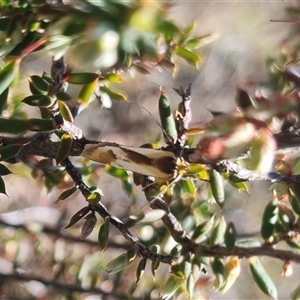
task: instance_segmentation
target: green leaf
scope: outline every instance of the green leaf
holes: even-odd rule
[[[98,242],[101,251],[104,251],[106,247],[108,242],[109,234],[110,218],[108,217],[106,217],[103,224],[101,226],[98,233]]]
[[[10,86],[14,79],[19,65],[19,60],[13,60],[4,67],[0,72],[0,95]]]
[[[0,161],[4,161],[16,156],[20,151],[24,145],[22,144],[13,144],[15,145],[11,145],[5,146],[0,148]]]
[[[136,270],[136,283],[140,280],[143,275],[145,271],[147,260],[147,258],[145,257],[141,259]]]
[[[79,187],[75,186],[61,193],[58,198],[55,202],[55,203],[60,201],[64,200],[76,192],[78,188]]]
[[[74,120],[71,112],[69,108],[66,103],[65,103],[62,101],[58,101],[58,103],[59,109],[61,114],[64,119],[71,123],[73,123]]]
[[[55,160],[57,165],[61,163],[69,154],[72,148],[73,142],[72,136],[68,134],[64,133],[61,138],[60,145],[56,154]]]
[[[186,42],[184,45],[185,48],[188,49],[194,49],[199,48],[202,42],[203,38],[204,37],[195,37],[197,38],[192,38],[187,41]]]
[[[245,240],[237,241],[236,244],[237,247],[246,248],[260,247],[261,245],[262,244],[258,241],[253,239],[247,239]]]
[[[48,107],[53,106],[53,105],[57,99],[56,97],[52,97],[47,95],[44,95],[40,97],[38,101],[38,106],[43,107]]]
[[[225,195],[223,183],[223,179],[220,173],[217,171],[213,169],[211,169],[210,174],[210,185],[213,196],[216,201],[219,205],[221,207],[223,206],[225,198]]]
[[[235,247],[236,237],[236,232],[234,224],[231,222],[229,222],[226,229],[224,237],[224,242],[226,247],[229,252],[231,252],[233,251]]]
[[[8,98],[9,88],[6,88],[0,95],[0,116],[2,113],[4,108],[5,108],[7,101]]]
[[[98,78],[92,82],[88,84],[83,86],[80,91],[78,97],[77,101],[80,105],[84,104],[88,104],[89,102],[92,98],[91,98],[97,86],[98,82]]]
[[[112,100],[119,101],[127,101],[127,97],[123,94],[112,90],[106,86],[103,86],[101,89],[101,90],[109,95]]]
[[[7,167],[2,164],[0,164],[0,176],[4,176],[7,175],[12,174],[12,173]]]
[[[3,194],[8,195],[6,193],[5,184],[4,179],[3,181],[2,177],[0,177],[0,193]]]
[[[49,84],[48,82],[41,77],[36,75],[34,75],[29,77],[29,81],[35,88],[37,90],[41,92],[48,92]]]
[[[119,74],[115,73],[107,73],[105,76],[105,80],[106,80],[110,83],[122,83],[123,81],[123,80]]]
[[[99,78],[99,75],[96,73],[72,73],[67,76],[66,81],[71,84],[78,84],[80,85],[89,84],[95,81]]]
[[[31,95],[26,97],[21,101],[24,103],[31,106],[38,106],[39,104],[39,100],[41,97],[45,97],[42,95]]]
[[[128,259],[127,253],[123,253],[112,260],[107,264],[106,269],[107,273],[110,274],[115,274],[121,271],[129,265],[130,263]]]
[[[97,203],[101,200],[101,196],[100,193],[96,192],[91,193],[87,198],[87,201],[93,203]]]
[[[226,275],[225,272],[224,262],[220,258],[216,257],[211,261],[211,267],[213,272],[216,276],[216,280],[215,284],[217,289],[221,287],[225,280]]]
[[[27,120],[17,119],[8,119],[0,118],[0,132],[4,133],[17,134],[21,134],[25,132],[28,129]]]
[[[289,299],[294,300],[299,300],[300,298],[300,286],[299,284],[291,294],[289,298]]]
[[[170,103],[163,90],[161,88],[160,90],[160,94],[159,101],[158,105],[161,123],[161,125],[164,131],[163,133],[167,144],[174,143],[176,142],[178,137],[174,118],[170,107]]]
[[[56,125],[55,124],[52,120],[48,119],[42,119],[32,118],[27,120],[28,130],[36,132],[50,132],[56,129]]]
[[[160,299],[170,299],[172,296],[184,281],[185,279],[172,274],[170,274],[170,275],[166,282],[162,284],[162,287],[160,293]]]
[[[187,193],[194,198],[196,196],[196,192],[197,190],[192,180],[188,179],[186,179],[182,181],[182,184]]]
[[[261,226],[261,235],[264,240],[272,242],[271,238],[275,232],[275,225],[279,218],[279,210],[278,206],[279,204],[278,200],[275,196],[274,199],[267,204],[264,211]]]
[[[261,291],[269,296],[270,296],[275,299],[277,299],[277,290],[275,285],[258,258],[254,256],[254,257],[249,258],[249,268],[255,282]]]
[[[127,171],[126,171],[122,169],[107,165],[105,167],[106,172],[111,175],[122,180],[127,180],[129,176],[128,175]]]
[[[61,91],[55,94],[55,95],[57,99],[57,100],[64,101],[70,101],[72,100],[72,96],[65,92]]]
[[[69,222],[65,227],[64,229],[65,229],[69,228],[75,224],[80,220],[90,211],[90,207],[89,206],[85,206],[72,216],[71,220]]]
[[[185,48],[179,47],[180,46],[176,47],[176,51],[175,52],[178,56],[182,58],[187,62],[192,65],[196,67],[198,67],[198,64],[202,62],[200,56],[193,52]]]
[[[200,243],[206,239],[207,237],[206,235],[210,232],[213,227],[215,216],[211,217],[209,221],[204,222],[198,225],[195,229],[192,236],[192,241],[193,239],[196,243]]]
[[[224,241],[224,237],[227,226],[226,222],[222,217],[222,220],[216,225],[211,234],[209,241],[210,241],[210,245],[219,245],[223,243]]]

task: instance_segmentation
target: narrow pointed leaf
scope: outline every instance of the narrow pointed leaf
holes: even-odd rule
[[[108,217],[106,218],[105,218],[104,222],[101,226],[98,233],[98,243],[100,247],[101,251],[104,251],[106,247],[108,242],[109,234],[110,218]]]
[[[37,106],[39,105],[39,101],[42,96],[43,98],[43,95],[31,95],[26,97],[21,101],[24,103],[31,106]]]
[[[4,108],[5,108],[7,101],[8,98],[9,88],[6,88],[0,95],[0,116],[2,113]]]
[[[15,145],[11,145],[5,146],[0,148],[0,161],[4,161],[14,157],[17,155],[24,145],[22,144],[13,144]]]
[[[7,167],[2,164],[0,164],[0,176],[4,176],[7,175],[12,174],[12,173]]]
[[[85,217],[86,220],[83,226],[82,225],[81,235],[81,239],[84,239],[88,237],[92,232],[95,227],[97,220],[97,219],[94,213],[92,213]]]
[[[196,67],[198,67],[198,64],[202,61],[200,57],[200,56],[193,52],[185,48],[181,47],[177,47],[175,53],[182,58],[187,62],[192,65]]]
[[[0,118],[0,132],[2,133],[21,134],[25,132],[28,128],[27,120],[17,119],[8,119]]]
[[[55,203],[60,201],[64,200],[76,192],[78,188],[79,187],[75,186],[61,193],[58,198],[55,202]]]
[[[184,279],[176,276],[177,275],[170,274],[169,278],[167,280],[162,286],[162,288],[160,294],[161,299],[170,299],[172,296],[183,282],[184,282]]]
[[[226,247],[229,252],[233,251],[235,247],[236,237],[236,232],[234,224],[231,222],[229,222],[226,229],[224,237],[224,242]]]
[[[31,76],[30,76],[29,80],[33,85],[36,89],[42,92],[47,92],[49,87],[49,83],[46,80],[39,76],[35,75]]]
[[[175,143],[178,137],[174,118],[170,107],[170,103],[169,100],[162,89],[160,89],[160,94],[159,101],[158,105],[161,123],[161,125],[164,131],[163,133],[165,138],[166,143],[170,144],[171,140],[171,143]]]
[[[145,271],[147,261],[147,257],[146,259],[145,257],[141,259],[136,270],[136,283],[140,280],[143,275]]]
[[[69,74],[66,80],[69,83],[73,84],[77,84],[81,85],[88,84],[96,80],[99,76],[97,73],[72,73],[70,74]]]
[[[224,237],[227,225],[226,226],[226,222],[222,217],[222,219],[216,226],[213,230],[210,237],[210,245],[219,245],[223,243],[224,241]]]
[[[42,119],[32,118],[27,120],[28,130],[36,132],[48,132],[52,131],[56,129],[56,125],[55,124],[52,120],[48,119]]]
[[[98,83],[98,77],[97,79],[88,84],[84,85],[81,89],[79,93],[78,98],[77,100],[80,105],[89,103],[90,100]]]
[[[250,258],[249,259],[249,268],[255,282],[261,291],[274,299],[277,299],[277,291],[276,287],[271,278],[257,257],[252,257]]]
[[[105,86],[104,85],[101,89],[103,92],[107,93],[112,100],[119,101],[127,101],[127,98],[124,94],[114,91],[109,88]]]
[[[128,266],[130,263],[128,260],[128,258],[127,253],[123,253],[112,260],[107,264],[106,269],[107,273],[110,274],[115,274],[119,272]]]
[[[17,69],[19,64],[19,60],[13,60],[4,67],[0,72],[0,95],[8,88],[13,81],[16,74]]]
[[[223,183],[223,179],[220,173],[217,171],[213,169],[210,172],[210,183],[212,194],[217,203],[222,207],[224,203],[225,197],[225,195]]]
[[[85,207],[84,207],[78,211],[78,212],[74,214],[69,222],[65,227],[64,229],[65,229],[69,228],[75,224],[85,216],[90,210],[91,209],[87,206]]]
[[[8,195],[6,193],[5,184],[4,179],[3,181],[2,177],[0,177],[0,194],[3,194]]]
[[[59,109],[63,118],[71,123],[73,123],[74,120],[71,112],[69,108],[66,103],[65,103],[62,101],[58,101],[58,103]]]
[[[69,154],[72,148],[73,142],[72,136],[68,134],[64,133],[61,138],[60,145],[56,154],[55,160],[56,160],[57,165],[61,163]]]

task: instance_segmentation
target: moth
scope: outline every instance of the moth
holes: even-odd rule
[[[169,151],[146,148],[141,148],[125,146],[122,146],[115,143],[101,142],[97,144],[90,144],[86,145],[81,155],[86,158],[99,163],[108,165],[137,173],[148,176],[152,176],[160,180],[168,180],[177,176],[180,171],[182,164],[184,164],[173,152]]]

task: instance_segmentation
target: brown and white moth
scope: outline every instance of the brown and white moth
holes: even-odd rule
[[[178,173],[178,168],[179,166],[178,159],[173,152],[147,148],[141,148],[125,146],[122,146],[115,143],[101,142],[97,144],[90,144],[86,145],[81,155],[84,157],[96,162],[103,164],[107,164],[119,168],[148,176],[153,176],[157,179],[166,180],[176,177]]]

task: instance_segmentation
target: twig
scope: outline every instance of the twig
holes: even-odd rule
[[[81,239],[75,236],[72,236],[68,234],[66,234],[59,228],[52,228],[47,226],[43,226],[42,231],[42,232],[46,234],[55,236],[56,238],[60,238],[72,243],[79,243],[84,244],[90,246],[94,246],[98,247],[99,243],[95,241],[87,239]],[[12,224],[1,219],[0,220],[0,226],[9,227],[16,229],[21,229],[28,233],[32,233],[32,231],[24,224]],[[108,246],[112,248],[124,248],[124,244],[116,241],[112,241],[111,238],[109,242],[108,241]]]
[[[128,230],[124,227],[124,223],[116,217],[110,214],[104,205],[100,201],[96,203],[90,202],[90,206],[92,210],[96,211],[102,218],[109,218],[111,224],[121,232],[124,238],[128,240],[132,245],[138,244],[139,248],[139,254],[142,256],[154,261],[158,261],[163,263],[170,264],[174,261],[173,257],[169,255],[164,255],[158,254],[153,252],[139,241],[139,239]],[[89,196],[90,192],[88,188],[84,183],[82,179],[81,175],[68,159],[65,159],[62,163],[65,167],[67,172],[78,187],[85,198]]]
[[[20,273],[18,273],[4,274],[0,273],[0,282],[9,281],[15,280],[22,281],[37,281],[45,285],[45,286],[49,286],[63,291],[74,293],[74,292],[95,294],[105,296],[112,296],[116,298],[114,299],[125,299],[126,297],[125,295],[114,292],[107,292],[101,289],[93,287],[89,288],[84,288],[79,286],[79,284],[71,284],[61,283],[57,281],[45,279],[45,278],[38,276]]]
[[[240,258],[248,258],[254,256],[265,256],[274,258],[285,261],[289,261],[294,262],[300,264],[300,254],[295,253],[291,251],[286,250],[276,249],[271,246],[265,245],[257,247],[246,248],[240,247],[236,247],[232,252],[228,251],[225,247],[221,246],[217,246],[211,247],[207,246],[199,245],[191,241],[183,245],[192,252],[198,255],[206,257],[220,257],[237,256]]]

